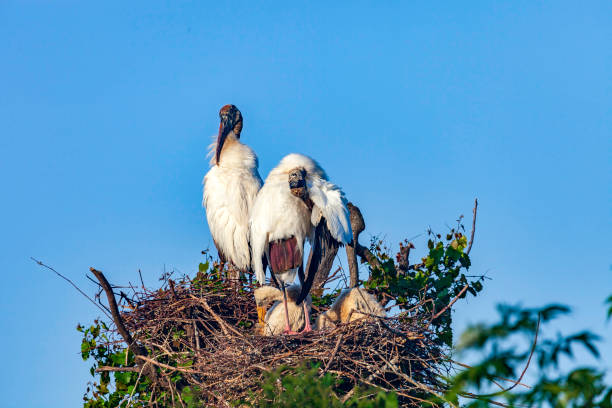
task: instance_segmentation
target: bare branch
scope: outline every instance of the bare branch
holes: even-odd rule
[[[50,270],[56,274],[60,277],[68,282],[80,293],[85,297],[105,314],[108,318],[112,319],[112,317],[99,305],[90,297],[85,293],[75,284],[68,278],[56,271],[55,269],[32,257],[29,258],[39,265],[44,267]]]
[[[91,267],[90,270],[97,278],[105,292],[106,293],[113,320],[119,333],[127,344],[130,350],[137,356],[146,356],[147,354],[146,348],[136,343],[127,329],[120,314],[112,288],[108,281],[102,272]],[[148,366],[145,373],[154,383],[157,379],[157,375],[154,367]]]
[[[451,360],[453,363],[465,368],[473,368],[473,367],[469,365],[455,360]],[[516,383],[516,381],[511,379],[506,378],[497,376],[491,376],[494,378],[504,381],[514,383]],[[528,389],[531,389],[532,387],[528,385],[518,382],[518,385],[520,385]]]
[[[541,316],[542,315],[538,314],[538,319],[534,339],[530,352],[528,359],[524,368],[519,377],[516,381],[512,381],[514,384],[504,390],[489,394],[482,395],[478,395],[478,397],[483,397],[487,398],[501,395],[513,389],[518,385],[519,385],[525,374],[529,366],[537,345],[540,324],[541,322]]]
[[[137,367],[117,367],[105,366],[101,366],[97,368],[96,367],[95,372],[99,373],[102,372],[139,372],[141,368]]]
[[[141,283],[141,286],[144,291],[145,287],[145,286],[142,275],[140,268],[138,271]]]
[[[377,268],[380,268],[381,266],[375,255],[371,253],[371,251],[367,248],[357,243],[356,248],[356,253],[360,256],[361,260],[362,263],[366,262],[370,265]]]
[[[397,255],[398,273],[406,273],[409,269],[409,258],[410,250],[414,248],[414,246],[411,242],[407,242],[405,246],[400,242],[400,250]]]
[[[457,301],[465,292],[468,288],[470,284],[466,284],[455,298],[452,299],[452,301],[436,314],[431,318],[430,323],[441,315]]]
[[[466,252],[469,256],[469,254],[471,250],[474,238],[476,225],[476,220],[478,203],[478,199],[476,197],[473,210],[473,218],[471,234],[469,243]]]
[[[324,369],[320,375],[321,376],[323,376],[327,371],[330,367],[338,351],[340,345],[343,339],[344,334],[341,334],[338,338],[338,339],[330,355],[330,357]]]

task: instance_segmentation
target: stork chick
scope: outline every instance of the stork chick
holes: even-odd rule
[[[339,295],[328,311],[319,315],[316,324],[316,329],[331,328],[335,327],[337,323],[345,323],[354,321],[372,315],[381,317],[385,317],[385,312],[382,306],[378,302],[375,297],[362,288],[354,288],[345,290]]]
[[[306,311],[309,311],[311,306],[311,299],[309,295],[303,303],[306,306],[297,305],[296,301],[300,294],[302,288],[298,285],[292,285],[285,288],[287,300],[287,305],[286,309],[282,291],[272,286],[264,286],[257,288],[254,292],[255,299],[258,310],[258,315],[260,310],[265,310],[269,305],[273,303],[272,307],[265,313],[265,317],[262,321],[260,314],[260,321],[255,333],[267,336],[277,335],[283,333],[286,329],[286,324],[285,319],[289,320],[289,327],[292,332],[297,332],[306,326],[308,317]]]

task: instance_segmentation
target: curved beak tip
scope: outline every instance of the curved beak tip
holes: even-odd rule
[[[215,152],[216,163],[219,164],[221,152],[226,139],[227,135],[229,132],[229,127],[222,121],[220,124],[218,137],[217,139],[216,154]]]

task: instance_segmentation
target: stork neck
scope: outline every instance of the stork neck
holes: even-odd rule
[[[215,164],[223,166],[227,164],[227,159],[228,153],[236,147],[236,145],[240,143],[233,132],[230,132],[224,142],[221,151],[219,158],[219,162]]]

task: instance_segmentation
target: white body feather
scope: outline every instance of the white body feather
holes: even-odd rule
[[[253,266],[257,279],[261,284],[265,283],[265,271],[261,260],[263,255],[269,256],[268,252],[269,242],[280,239],[286,239],[294,236],[297,240],[297,247],[301,249],[303,255],[304,241],[312,239],[313,227],[317,225],[322,216],[326,219],[328,228],[335,239],[343,244],[350,243],[352,236],[348,211],[344,194],[337,186],[329,182],[323,169],[313,160],[306,156],[298,154],[290,154],[282,159],[278,166],[271,171],[256,198],[251,212],[250,223],[250,230]],[[290,172],[299,167],[305,169],[308,192],[314,204],[312,211],[306,206],[302,200],[291,194],[288,182],[288,176]],[[291,284],[295,276],[296,268],[279,277],[287,284]]]
[[[282,292],[278,289],[270,286],[264,286],[255,290],[255,297],[258,305],[274,302],[274,303],[267,312],[264,319],[265,323],[261,333],[267,336],[282,334],[284,331],[286,323],[286,318]],[[298,331],[304,328],[306,321],[303,304],[297,305],[296,301],[299,296],[301,289],[300,285],[293,285],[286,288],[287,298],[287,308],[289,319],[289,324],[292,331]],[[311,310],[311,297],[307,296],[305,303],[309,311]]]
[[[328,311],[318,316],[316,326],[318,330],[328,327],[335,327],[337,323],[345,323],[354,321],[372,315],[381,317],[385,317],[385,310],[378,302],[374,296],[362,288],[345,289],[337,298]]]
[[[206,210],[206,216],[211,234],[216,243],[228,260],[241,269],[248,269],[251,264],[249,241],[249,215],[256,196],[262,184],[258,171],[258,160],[253,150],[239,141],[234,137],[231,141],[232,134],[224,144],[219,165],[214,162],[214,154],[211,168],[204,178],[203,205]],[[216,148],[216,143],[212,143],[212,153]]]

